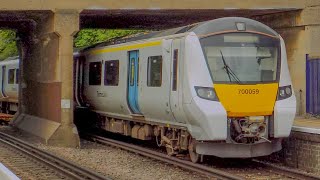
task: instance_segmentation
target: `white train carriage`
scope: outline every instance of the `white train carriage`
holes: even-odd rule
[[[18,109],[18,96],[19,88],[18,90],[19,78],[19,58],[17,57],[10,57],[5,60],[0,62],[0,90],[1,88],[0,95],[0,106],[1,112],[11,114],[15,113]]]
[[[156,139],[161,146],[165,146],[169,155],[188,150],[192,161],[197,162],[202,155],[212,155],[222,157],[252,157],[268,155],[281,149],[281,139],[289,136],[296,109],[296,102],[289,73],[284,42],[280,35],[265,25],[256,21],[244,18],[231,17],[213,20],[192,25],[120,40],[116,42],[103,43],[86,49],[82,51],[76,65],[77,86],[76,97],[79,106],[86,106],[101,116],[100,127],[109,131],[119,133],[143,140]]]

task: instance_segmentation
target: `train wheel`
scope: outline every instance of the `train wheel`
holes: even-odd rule
[[[189,143],[188,149],[190,158],[193,163],[198,163],[200,160],[201,156],[197,153],[196,154],[195,144],[196,146],[196,141],[195,139],[191,139]]]

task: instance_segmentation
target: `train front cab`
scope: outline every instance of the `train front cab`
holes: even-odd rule
[[[265,33],[250,31],[236,31],[216,33],[202,36],[198,36],[206,62],[213,84],[211,87],[194,86],[197,95],[193,99],[188,111],[199,112],[189,114],[200,114],[199,119],[207,119],[200,125],[205,135],[197,136],[196,130],[191,130],[197,139],[196,152],[203,155],[212,155],[220,157],[224,157],[247,158],[268,155],[274,152],[281,150],[281,139],[289,136],[294,118],[296,109],[296,104],[288,68],[285,47],[283,39],[278,35],[272,35]],[[211,106],[214,113],[209,111],[207,106]],[[204,101],[212,101],[210,105]],[[201,84],[200,81],[195,84]]]

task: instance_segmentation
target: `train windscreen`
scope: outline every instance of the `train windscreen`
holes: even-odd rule
[[[280,60],[280,43],[279,39],[263,35],[250,33],[225,33],[227,34],[222,34],[205,37],[200,40],[201,45],[214,83],[238,83],[244,84],[274,82],[276,82],[279,76]]]

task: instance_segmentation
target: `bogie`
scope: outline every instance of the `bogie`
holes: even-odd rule
[[[165,127],[165,125],[157,125],[151,124],[118,119],[113,118],[99,115],[99,122],[97,122],[99,128],[114,133],[123,134],[121,135],[129,136],[136,139],[145,140],[154,140],[158,145],[166,148],[168,155],[176,155],[188,151],[190,135],[185,129],[171,128]]]

